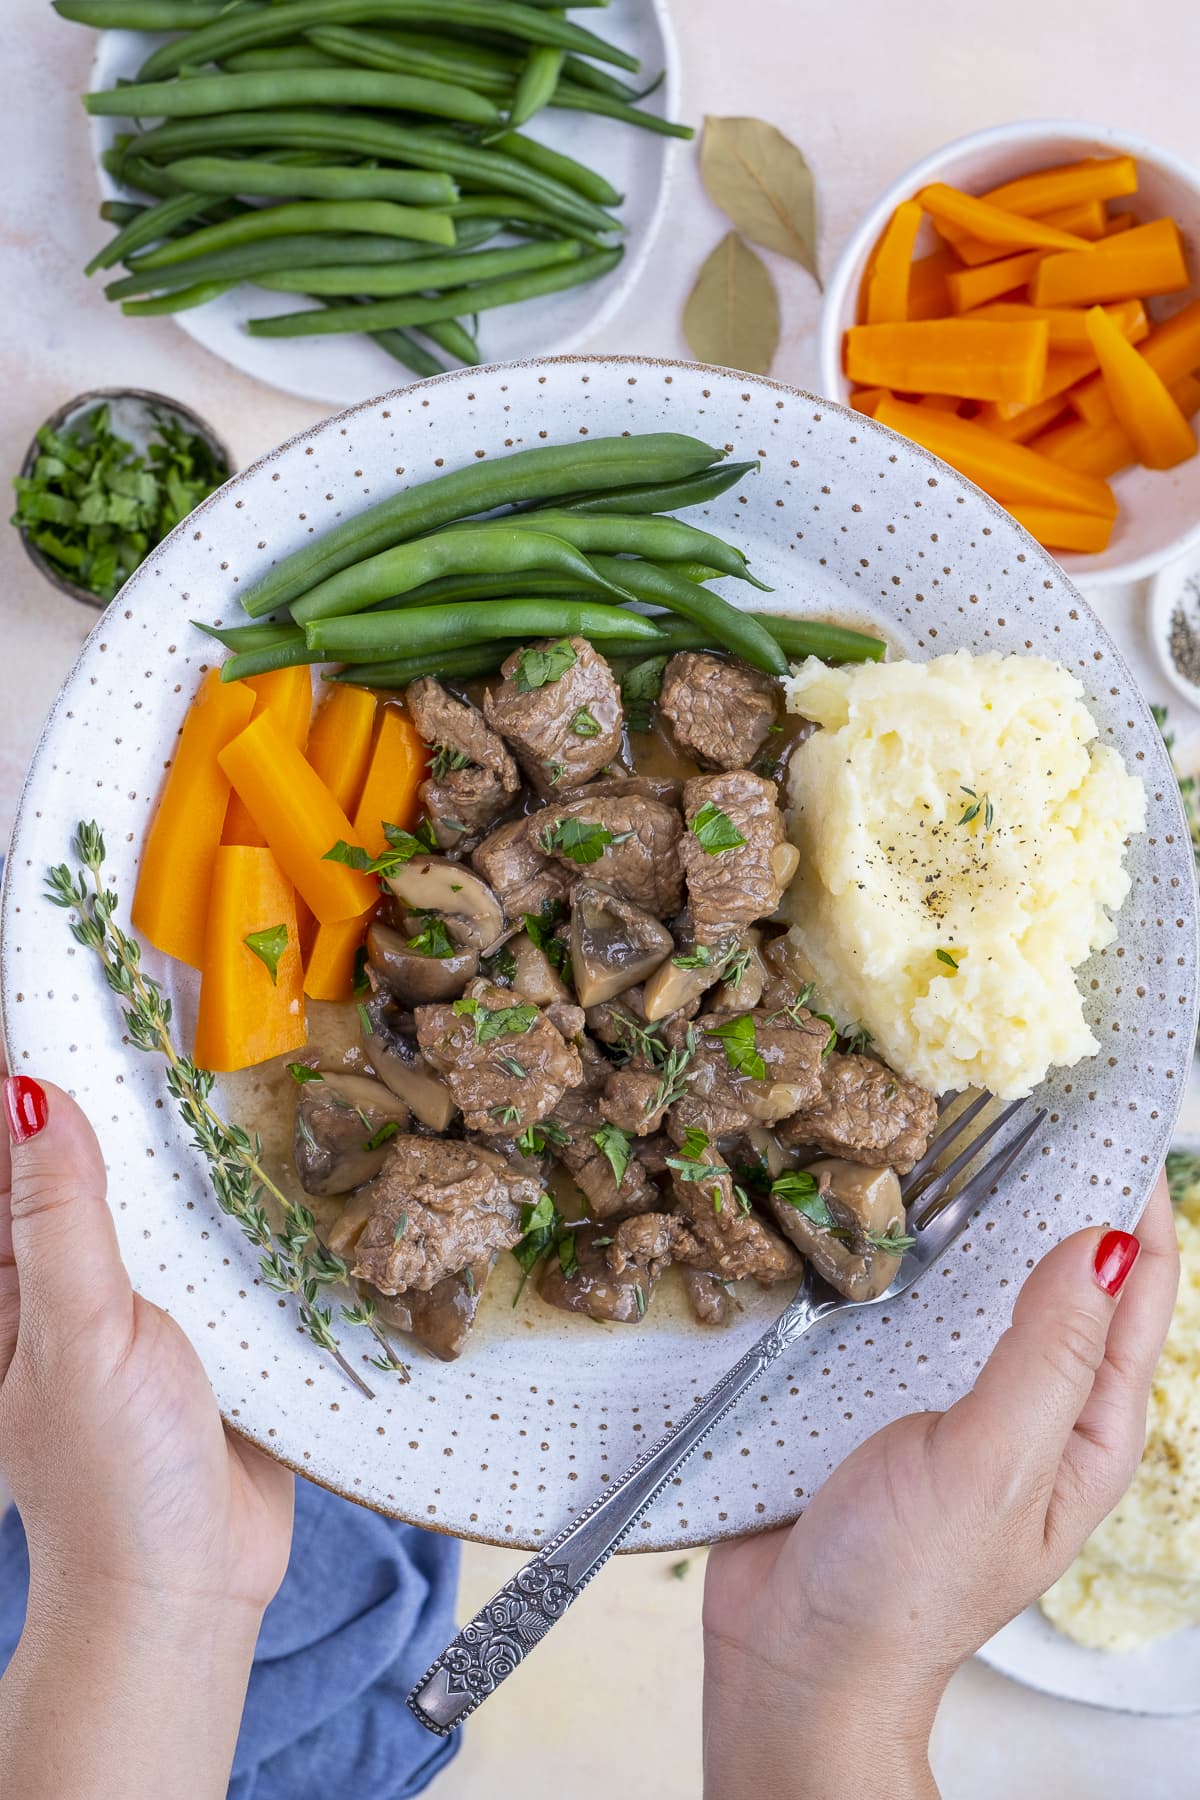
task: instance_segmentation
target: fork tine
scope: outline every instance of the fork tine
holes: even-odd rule
[[[951,1202],[939,1211],[936,1200],[926,1206],[914,1228],[920,1233],[936,1228],[942,1245],[947,1244],[963,1226],[972,1209],[999,1181],[1025,1149],[1047,1116],[1046,1109],[1040,1109],[1007,1145],[998,1150],[963,1186]],[[995,1121],[987,1134],[992,1135],[1002,1121]],[[1006,1110],[1010,1115],[1023,1101]]]
[[[1018,1099],[1005,1108],[969,1142],[966,1146],[946,1167],[935,1174],[914,1198],[919,1199],[926,1207],[935,1204],[945,1195],[955,1178],[1011,1120],[1026,1104],[1025,1099]]]
[[[935,1133],[925,1154],[901,1182],[901,1193],[906,1202],[913,1196],[940,1157],[993,1098],[989,1092],[983,1091],[978,1097]]]

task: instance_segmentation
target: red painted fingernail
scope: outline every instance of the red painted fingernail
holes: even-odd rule
[[[1138,1258],[1141,1246],[1135,1235],[1119,1230],[1110,1230],[1104,1234],[1097,1247],[1094,1262],[1096,1280],[1102,1289],[1114,1299],[1119,1295]]]
[[[5,1110],[11,1139],[16,1144],[23,1144],[42,1131],[48,1120],[48,1102],[45,1092],[37,1082],[26,1076],[21,1075],[7,1078],[4,1085]]]

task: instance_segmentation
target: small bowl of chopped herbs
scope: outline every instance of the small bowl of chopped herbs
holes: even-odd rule
[[[38,429],[13,484],[18,498],[12,520],[32,561],[53,584],[79,601],[105,607],[160,541],[231,476],[233,466],[228,450],[210,427],[186,407],[154,392],[132,389],[96,390],[69,401]]]

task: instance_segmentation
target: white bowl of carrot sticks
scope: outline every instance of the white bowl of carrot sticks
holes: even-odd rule
[[[1144,578],[1200,539],[1200,191],[1200,174],[1170,154],[1107,126],[1033,121],[995,127],[958,140],[917,163],[885,192],[851,235],[828,287],[819,338],[823,391],[921,444],[982,487],[1052,551],[1076,579],[1099,585]]]

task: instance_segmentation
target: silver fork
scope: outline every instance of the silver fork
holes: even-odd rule
[[[692,1453],[738,1399],[790,1345],[819,1320],[859,1306],[880,1304],[903,1293],[940,1257],[967,1222],[975,1206],[992,1190],[1032,1139],[1046,1115],[1042,1109],[990,1157],[944,1205],[954,1181],[1025,1105],[1013,1102],[979,1130],[943,1169],[936,1165],[993,1099],[984,1092],[954,1115],[947,1101],[928,1151],[900,1184],[915,1242],[905,1254],[893,1282],[876,1300],[852,1303],[808,1268],[795,1298],[770,1329],[664,1437],[646,1451],[607,1491],[527,1562],[442,1652],[409,1694],[407,1704],[421,1724],[438,1736],[447,1736],[488,1697],[550,1630]]]

